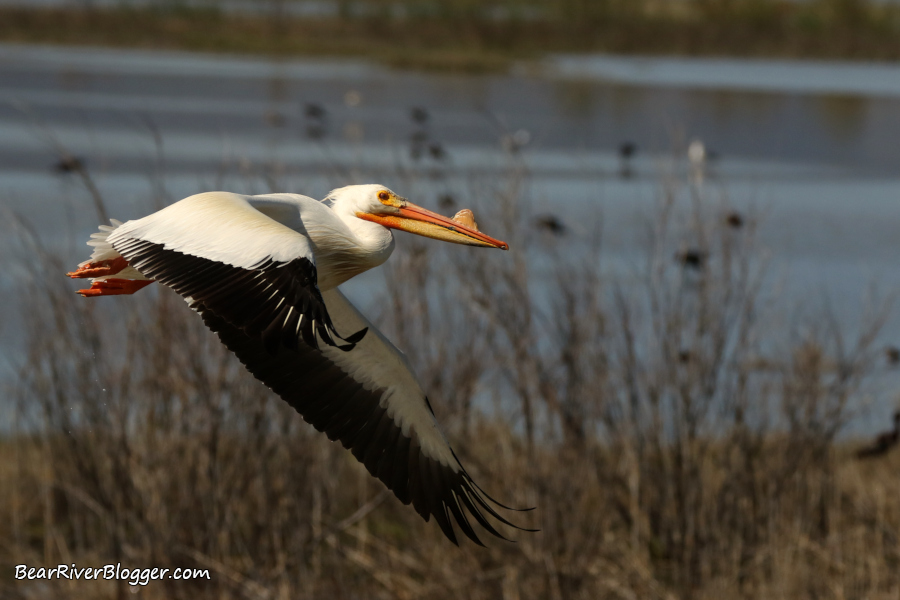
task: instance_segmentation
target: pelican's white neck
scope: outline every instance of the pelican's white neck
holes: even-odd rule
[[[332,201],[331,206],[304,196],[292,194],[269,194],[264,196],[246,197],[253,207],[270,217],[309,238],[314,253],[319,286],[323,291],[337,286],[358,274],[384,263],[394,250],[394,240],[391,231],[380,225],[357,218],[355,203],[346,199]]]
[[[360,246],[372,255],[373,260],[378,261],[372,266],[378,266],[387,260],[393,251],[395,243],[391,230],[379,224],[364,220],[354,215],[343,219],[345,223],[358,240]]]
[[[384,263],[390,256],[394,248],[394,239],[390,230],[378,224],[362,220],[355,216],[335,211],[340,227],[319,227],[314,224],[306,223],[307,231],[315,248],[319,285],[323,291],[339,285],[352,277]]]

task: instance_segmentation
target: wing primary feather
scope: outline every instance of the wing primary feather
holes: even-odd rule
[[[476,505],[472,502],[469,494],[470,490],[466,488],[464,483],[461,490],[460,498],[467,509],[480,525],[490,533],[498,537],[507,541],[512,541],[499,533],[496,530],[484,516]]]
[[[369,405],[352,418],[348,420],[340,429],[335,431],[334,437],[341,442],[342,446],[347,449],[352,448],[359,433],[364,428],[367,421],[375,415],[377,407],[374,403]]]
[[[314,333],[313,334],[314,319],[307,317],[301,325],[301,332],[304,342],[312,348],[318,349],[318,345]]]
[[[371,474],[376,475],[378,462],[385,450],[385,444],[386,440],[390,435],[392,429],[396,427],[391,417],[385,412],[382,416],[365,453],[365,457],[363,463]]]
[[[483,545],[469,522],[465,511],[460,507],[456,492],[452,489],[452,485],[449,481],[447,487],[451,489],[450,498],[447,503],[457,523],[466,536],[476,544]]]
[[[302,313],[292,310],[289,312],[281,329],[281,336],[280,340],[282,345],[287,348],[293,350],[297,348],[299,341],[296,332],[299,326],[299,322],[302,317]]]
[[[444,533],[456,543],[455,537],[449,524],[445,519],[442,502],[431,476],[433,461],[420,452],[418,463],[418,467],[419,489],[424,498],[424,504],[427,511],[435,517]],[[447,529],[450,529],[450,533],[447,533]]]
[[[506,525],[513,527],[520,530],[530,531],[531,530],[526,530],[511,523],[502,516],[482,498],[476,489],[471,486],[471,480],[466,476],[466,491],[483,509],[485,511],[494,518]]]
[[[378,425],[383,417],[388,412],[385,408],[379,405],[379,409],[357,434],[351,451],[355,458],[360,462],[364,462],[365,454]]]
[[[397,461],[398,440],[402,433],[401,428],[395,425],[389,430],[389,436],[384,443],[385,450],[378,461],[372,474],[380,480],[390,489],[395,465]],[[401,459],[406,461],[406,456]]]
[[[287,316],[289,307],[285,306],[268,325],[262,332],[261,337],[264,346],[267,352],[271,355],[275,355],[280,345],[281,335],[282,329],[281,324]]]
[[[444,487],[437,471],[440,467],[439,463],[431,460],[420,461],[420,470],[422,477],[422,484],[428,495],[428,502],[431,507],[431,511],[445,535],[458,547],[458,542],[445,501],[446,497]]]
[[[450,446],[449,450],[459,466],[462,472],[473,487],[493,503],[504,509],[516,512],[526,512],[534,510],[536,507],[524,508],[517,508],[509,507],[497,501],[486,492],[471,478],[459,459],[454,450]]]
[[[388,487],[393,490],[395,494],[402,503],[408,505],[411,501],[409,486],[409,467],[410,437],[400,434],[396,451],[396,460],[394,464],[393,475],[390,483]]]
[[[364,394],[357,390],[349,389],[349,396],[344,400],[344,404],[329,420],[324,429],[327,435],[332,441],[340,440],[342,436],[347,434],[347,428],[351,433],[358,429],[371,411],[371,406],[359,400],[364,399]]]
[[[422,456],[421,449],[415,429],[411,425],[410,430],[410,443],[408,460],[409,480],[409,496],[415,509],[426,522],[430,519],[430,513],[425,501],[425,495],[422,486],[421,478],[419,474],[419,462]]]
[[[336,344],[333,339],[329,334],[328,327],[328,323],[323,323],[323,319],[320,318],[315,320],[315,328],[316,332],[321,339],[327,344],[331,346],[335,346]]]
[[[364,328],[360,330],[346,338],[339,338],[352,346],[360,342],[365,336],[368,331],[368,327],[364,327]]]
[[[328,403],[324,404],[315,416],[307,419],[316,429],[327,433],[333,426],[337,424],[334,418],[341,410],[347,407],[347,398],[340,393],[344,391],[346,382],[341,380],[331,386],[326,393],[331,399]]]

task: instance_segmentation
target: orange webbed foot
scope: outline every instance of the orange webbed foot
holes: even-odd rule
[[[72,278],[93,278],[113,275],[121,271],[129,265],[124,257],[117,257],[117,258],[88,263],[78,267],[75,271],[66,274]]]
[[[90,297],[108,295],[124,295],[133,294],[154,281],[150,280],[142,280],[120,279],[113,278],[93,281],[91,287],[87,289],[77,290],[77,293],[85,297]]]

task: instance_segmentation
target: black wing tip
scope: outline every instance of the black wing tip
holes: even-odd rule
[[[506,542],[517,543],[517,540],[511,539],[500,533],[488,520],[484,513],[503,524],[520,531],[534,533],[541,530],[523,527],[513,523],[501,515],[487,503],[490,502],[504,508],[505,506],[495,501],[482,490],[463,470],[461,474],[462,484],[462,494],[457,495],[454,489],[454,500],[461,512],[453,511],[457,525],[467,537],[479,546],[486,547],[484,543],[479,539],[474,530],[465,517],[467,511],[482,528],[492,535]],[[522,509],[508,509],[521,513]],[[446,505],[446,501],[442,502]]]
[[[399,462],[408,465],[408,469],[400,480],[391,479],[389,484],[367,459],[363,463],[369,472],[378,478],[404,503],[411,503],[418,514],[427,522],[434,518],[445,537],[456,546],[460,546],[460,532],[477,546],[487,547],[476,532],[475,525],[494,536],[508,542],[516,542],[504,536],[495,526],[494,520],[521,531],[536,531],[512,523],[488,503],[500,505],[484,494],[458,462],[454,464],[442,463],[428,456],[422,451],[415,428],[411,426],[408,435],[404,433],[400,437],[409,441],[409,448],[403,452],[407,458]],[[372,445],[376,440],[366,440],[365,446]]]
[[[511,507],[504,504],[496,500],[488,494],[473,481],[472,480],[472,485],[488,500],[493,504],[505,510],[516,512],[529,512],[534,510],[538,507],[519,508]]]
[[[366,327],[353,334],[346,338],[340,338],[349,344],[354,345],[360,342],[364,338],[370,328]]]
[[[330,345],[335,347],[345,352],[348,352],[354,349],[357,344],[363,339],[368,331],[368,327],[366,327],[361,330],[345,338],[341,336],[332,328],[331,329],[332,334],[339,339],[348,343],[343,345],[335,343],[330,338],[325,341]]]
[[[538,507],[520,508],[510,507],[498,501],[489,494],[474,481],[462,465],[462,464],[455,452],[451,447],[450,449],[451,453],[460,468],[463,475],[468,482],[479,492],[492,503],[506,510],[509,510],[515,512],[527,512],[535,510]],[[526,529],[520,528],[510,523],[506,523],[523,531],[529,531]],[[425,400],[430,410],[431,406],[426,396]],[[433,409],[431,413],[434,414]]]
[[[528,512],[536,510],[537,507],[518,508],[507,506],[495,500],[479,488],[479,491],[489,500],[494,504],[506,510],[517,512]]]

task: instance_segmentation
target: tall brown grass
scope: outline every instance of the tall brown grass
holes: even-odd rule
[[[900,454],[860,465],[837,438],[859,402],[876,361],[874,339],[886,310],[875,310],[849,338],[847,325],[780,326],[784,312],[767,301],[754,215],[744,215],[742,227],[728,225],[725,205],[688,183],[668,181],[646,233],[646,262],[634,268],[610,269],[601,244],[580,244],[533,233],[520,177],[479,199],[483,226],[511,243],[512,253],[480,253],[406,239],[384,270],[385,292],[366,308],[409,356],[464,464],[490,493],[513,504],[539,507],[522,518],[541,532],[514,534],[517,544],[495,541],[486,549],[454,546],[383,490],[348,453],[318,434],[246,372],[174,293],[160,289],[95,302],[77,298],[63,275],[72,260],[43,254],[23,311],[30,338],[14,392],[15,429],[0,447],[0,553],[3,557],[0,595],[12,598],[161,598],[856,598],[900,598]],[[52,566],[72,564],[209,568],[211,580],[154,582],[136,589],[123,582],[13,581],[10,565]],[[700,258],[695,264],[679,259],[687,249]],[[683,207],[679,186],[693,191]]]

